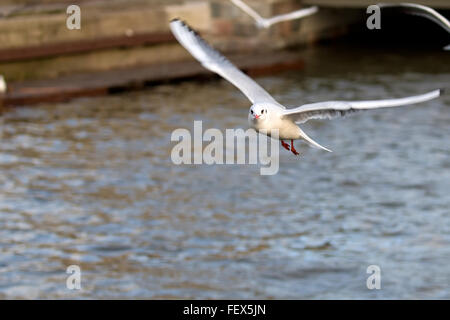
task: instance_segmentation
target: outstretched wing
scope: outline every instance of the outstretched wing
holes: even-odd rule
[[[317,12],[318,11],[318,7],[316,6],[312,6],[314,7],[310,7],[298,10],[288,13],[275,16],[268,19],[266,19],[267,25],[267,27],[279,22],[298,19],[311,15]]]
[[[231,2],[254,19],[259,27],[266,27],[265,24],[265,19],[263,18],[254,10],[244,2],[240,0],[231,0]]]
[[[230,82],[243,92],[252,103],[267,102],[278,104],[270,94],[249,77],[236,67],[226,58],[210,46],[192,29],[185,23],[177,19],[175,19],[170,22],[170,27],[175,37],[204,67],[218,74]]]
[[[385,3],[381,3],[377,5],[382,8],[397,8],[408,14],[420,16],[424,18],[428,19],[434,22],[444,29],[450,36],[450,21],[442,15],[432,8],[423,5],[412,3],[401,3],[395,4]],[[450,45],[447,45],[442,49],[447,51],[450,50]]]
[[[435,90],[425,94],[396,99],[377,100],[359,101],[332,101],[307,104],[296,108],[284,110],[282,117],[290,118],[297,123],[303,123],[311,119],[329,119],[344,115],[361,110],[366,110],[380,108],[394,107],[418,103],[430,100],[439,97],[442,90]]]
[[[450,34],[450,24],[449,20],[432,8],[423,5],[412,3],[399,3],[395,4],[387,3],[381,3],[377,5],[382,8],[394,8],[396,7],[408,14],[417,15],[428,19],[438,24],[443,28]]]
[[[318,11],[318,7],[316,6],[311,7],[298,10],[288,13],[279,15],[266,19],[262,17],[254,10],[244,2],[240,0],[231,0],[231,2],[241,9],[255,20],[258,27],[268,28],[272,25],[284,21],[299,19],[313,14]]]

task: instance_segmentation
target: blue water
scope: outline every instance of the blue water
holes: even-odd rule
[[[302,127],[309,135],[335,152],[328,153],[297,142],[300,158],[280,149],[280,170],[275,176],[260,176],[258,166],[238,166],[174,165],[170,158],[172,131],[177,128],[192,128],[193,120],[203,120],[203,128],[246,128],[249,103],[241,93],[224,81],[211,80],[159,86],[147,90],[97,98],[79,99],[66,103],[25,106],[4,112],[0,155],[0,298],[228,298],[319,299],[328,298],[385,299],[450,298],[450,148],[449,140],[450,96],[413,106],[358,113],[342,119],[309,122]],[[256,79],[280,101],[288,105],[339,99],[372,99],[420,94],[436,88],[450,87],[450,55],[439,52],[376,52],[358,49],[351,51],[328,46],[304,51],[306,70],[288,72]],[[66,289],[66,267],[80,265],[82,290]],[[369,290],[366,285],[368,265],[378,265],[381,270],[381,290]]]

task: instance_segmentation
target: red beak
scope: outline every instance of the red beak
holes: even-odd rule
[[[254,118],[257,119],[261,116],[260,115],[256,115],[255,113]]]

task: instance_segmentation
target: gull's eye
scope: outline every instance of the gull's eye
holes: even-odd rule
[[[254,113],[252,109],[251,112],[252,115]]]
[[[264,112],[264,110],[262,110],[261,113],[262,115]]]

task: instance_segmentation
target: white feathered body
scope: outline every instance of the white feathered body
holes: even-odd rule
[[[278,107],[273,107],[271,108],[267,108],[267,115],[262,119],[254,119],[249,112],[248,117],[248,122],[250,126],[259,132],[266,133],[270,136],[273,136],[272,131],[274,130],[278,130],[278,138],[281,140],[296,140],[301,138],[301,131],[297,124],[290,119],[282,119],[282,109]]]

